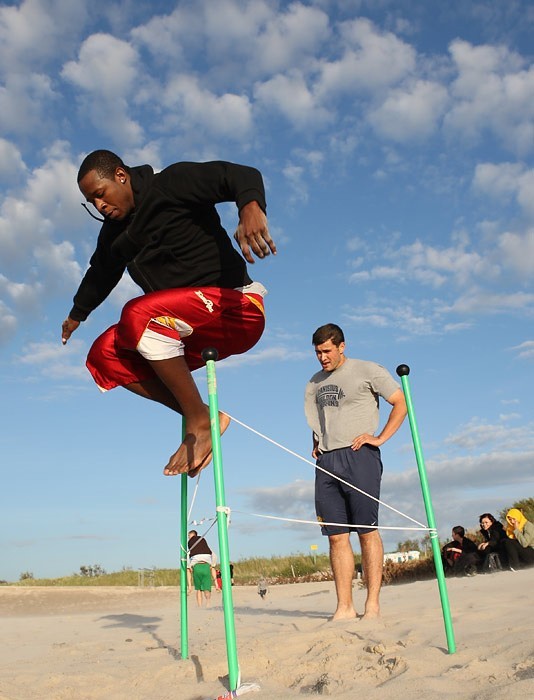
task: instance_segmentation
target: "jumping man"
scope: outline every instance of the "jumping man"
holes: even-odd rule
[[[66,343],[82,321],[107,298],[126,270],[145,294],[131,300],[124,307],[119,321],[96,339],[88,355],[87,366],[98,386],[104,391],[121,386],[142,397],[156,401],[183,415],[186,429],[182,443],[164,468],[165,476],[188,472],[192,477],[212,459],[209,411],[202,399],[190,372],[204,365],[200,352],[207,346],[216,346],[220,359],[245,352],[257,343],[264,329],[264,286],[249,277],[246,265],[223,228],[215,204],[229,201],[236,202],[240,222],[234,236],[246,261],[254,263],[253,253],[261,259],[277,250],[268,230],[264,188],[261,174],[254,168],[221,161],[202,163],[175,163],[156,174],[150,165],[127,167],[116,153],[99,149],[86,157],[78,171],[78,186],[88,202],[103,216],[103,223],[89,267],[74,297],[74,304],[62,326],[62,343]],[[221,433],[228,427],[229,418],[221,413]]]

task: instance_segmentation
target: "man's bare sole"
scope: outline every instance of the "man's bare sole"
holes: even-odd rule
[[[191,477],[195,476],[211,462],[212,454],[211,431],[208,429],[196,435],[192,434],[187,434],[177,451],[172,455],[168,463],[163,470],[164,475],[171,476],[186,473]],[[229,426],[231,418],[223,412],[219,412],[219,425],[221,436]]]

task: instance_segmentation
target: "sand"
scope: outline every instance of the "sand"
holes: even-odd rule
[[[247,693],[242,697],[275,700],[323,695],[343,700],[357,698],[368,700],[441,698],[498,700],[513,696],[534,697],[534,625],[532,611],[534,569],[447,580],[457,651],[449,655],[437,585],[434,580],[385,587],[382,592],[383,617],[378,621],[329,622],[336,596],[331,582],[271,586],[263,601],[254,587],[233,587],[233,596],[241,683],[259,683],[260,691]],[[193,598],[189,598],[189,658],[181,659],[179,590],[175,588],[42,588],[7,587],[0,587],[0,700],[210,700],[225,692],[228,672],[221,594],[214,592],[212,608],[198,609]],[[355,584],[355,603],[362,608],[364,592]]]

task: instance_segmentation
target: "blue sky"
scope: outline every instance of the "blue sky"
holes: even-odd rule
[[[453,3],[374,0],[121,2],[94,0],[28,0],[0,6],[0,375],[2,396],[0,522],[0,579],[15,580],[28,569],[38,577],[69,574],[92,562],[108,569],[178,565],[180,480],[162,477],[162,468],[180,440],[180,420],[165,409],[118,390],[101,395],[84,369],[84,357],[94,337],[117,319],[122,303],[139,292],[128,277],[62,348],[59,331],[95,243],[98,227],[81,208],[75,173],[83,157],[94,148],[114,149],[130,165],[149,163],[158,169],[174,161],[224,159],[259,167],[266,182],[270,228],[280,254],[252,266],[252,276],[267,285],[268,324],[262,341],[246,355],[218,365],[219,405],[235,418],[308,460],[312,441],[301,410],[305,383],[318,366],[310,342],[315,327],[332,320],[345,328],[348,355],[380,362],[393,373],[401,362],[411,366],[410,381],[440,534],[445,537],[453,525],[474,526],[481,511],[498,512],[520,498],[534,496],[534,421],[532,412],[534,272],[534,67],[532,63],[533,5],[526,1]],[[223,449],[227,502],[232,509],[230,551],[232,558],[308,551],[311,544],[328,549],[316,526],[280,523],[247,515],[252,513],[313,520],[313,467],[235,423],[224,436]],[[383,501],[422,521],[424,510],[407,422],[384,448]],[[203,473],[191,515],[205,531],[214,515],[212,468]],[[382,508],[383,525],[411,527],[410,522]],[[229,232],[237,225],[234,205],[219,208]],[[388,550],[413,532],[383,531]],[[195,375],[205,396],[205,373]],[[216,528],[206,536],[216,548]]]

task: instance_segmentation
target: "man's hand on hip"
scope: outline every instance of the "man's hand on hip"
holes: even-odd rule
[[[351,447],[355,451],[359,449],[362,445],[367,444],[378,447],[383,443],[378,437],[366,433],[356,437],[352,442]]]

